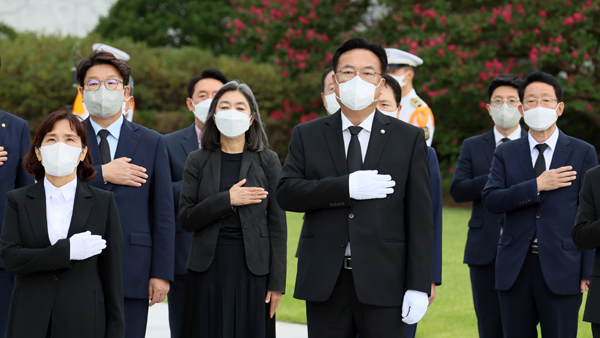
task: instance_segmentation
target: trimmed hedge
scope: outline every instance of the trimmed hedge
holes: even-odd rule
[[[206,68],[218,68],[230,79],[238,79],[247,83],[255,93],[263,121],[267,124],[267,129],[272,147],[284,161],[287,151],[291,128],[274,122],[269,113],[282,110],[285,102],[295,102],[297,96],[312,93],[318,100],[320,91],[320,74],[316,72],[294,80],[281,76],[278,69],[272,65],[241,61],[222,56],[216,57],[212,53],[191,47],[173,48],[151,48],[142,43],[136,43],[127,38],[110,41],[103,40],[96,35],[91,35],[81,40],[72,37],[40,36],[25,32],[11,39],[7,37],[0,38],[0,50],[2,54],[2,67],[0,71],[0,109],[8,111],[29,121],[31,130],[35,131],[45,116],[57,108],[72,104],[76,96],[76,90],[73,86],[73,50],[78,61],[90,55],[92,44],[101,41],[123,50],[131,55],[130,65],[135,82],[134,96],[136,100],[135,122],[139,123],[164,134],[186,127],[193,122],[193,114],[189,112],[185,103],[187,95],[186,88],[190,79]]]

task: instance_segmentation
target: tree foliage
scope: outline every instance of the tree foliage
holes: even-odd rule
[[[119,0],[111,9],[107,17],[101,18],[95,31],[105,38],[112,39],[123,37],[130,37],[135,41],[142,41],[153,47],[170,47],[193,46],[213,50],[220,53],[225,46],[224,26],[225,18],[230,15],[231,8],[227,0],[204,0],[200,1],[190,0]]]

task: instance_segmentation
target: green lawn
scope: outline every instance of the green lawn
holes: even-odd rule
[[[477,325],[472,303],[468,266],[462,263],[467,231],[467,224],[470,214],[468,210],[452,208],[445,208],[443,214],[443,285],[438,287],[436,299],[419,325],[416,337],[427,338],[434,338],[477,337]],[[287,293],[282,299],[278,312],[278,320],[297,323],[306,323],[305,308],[304,302],[293,298],[297,261],[295,255],[302,224],[302,214],[294,213],[288,213],[288,258]],[[589,323],[581,322],[586,296],[580,312],[579,332],[578,337],[583,338],[592,337]]]

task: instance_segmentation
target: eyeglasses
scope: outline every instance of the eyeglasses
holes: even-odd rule
[[[346,81],[353,79],[357,74],[358,73],[362,79],[368,81],[372,80],[375,76],[376,75],[380,75],[382,74],[369,69],[365,69],[358,71],[348,68],[346,68],[336,72],[340,74],[340,79]]]
[[[537,99],[533,98],[529,98],[523,101],[523,104],[525,108],[534,108],[538,106],[538,102],[541,102],[542,107],[549,108],[555,108],[558,101],[557,99],[549,97],[542,97],[544,98]]]
[[[518,106],[520,102],[519,101],[519,100],[515,98],[503,99],[497,98],[490,101],[490,105],[493,107],[498,107],[505,103],[506,102],[510,105],[514,107]]]
[[[105,81],[93,80],[89,80],[85,82],[86,90],[94,91],[99,89],[102,82],[104,85],[108,90],[116,90],[119,86],[120,82],[122,85],[123,81],[115,79],[109,79]]]

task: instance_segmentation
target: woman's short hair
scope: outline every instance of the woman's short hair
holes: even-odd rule
[[[268,139],[265,130],[265,126],[261,119],[259,109],[254,94],[248,85],[237,80],[233,80],[221,87],[214,97],[211,103],[205,125],[202,134],[201,144],[203,148],[214,150],[220,149],[221,145],[220,140],[220,133],[213,119],[217,105],[220,99],[226,92],[233,91],[237,91],[243,94],[247,100],[249,104],[251,115],[255,120],[245,134],[245,149],[252,151],[262,151],[269,148]]]
[[[87,147],[87,139],[86,124],[77,117],[65,109],[60,109],[48,115],[42,122],[37,130],[36,134],[29,150],[23,160],[24,169],[30,174],[34,176],[37,181],[41,180],[45,175],[45,170],[42,164],[38,159],[35,152],[35,148],[40,148],[44,137],[53,130],[55,125],[58,121],[65,120],[69,122],[71,129],[75,131],[80,138],[82,143],[82,148]],[[92,157],[88,149],[85,159],[79,163],[77,167],[77,175],[80,180],[87,182],[91,180],[97,175],[92,164]]]

